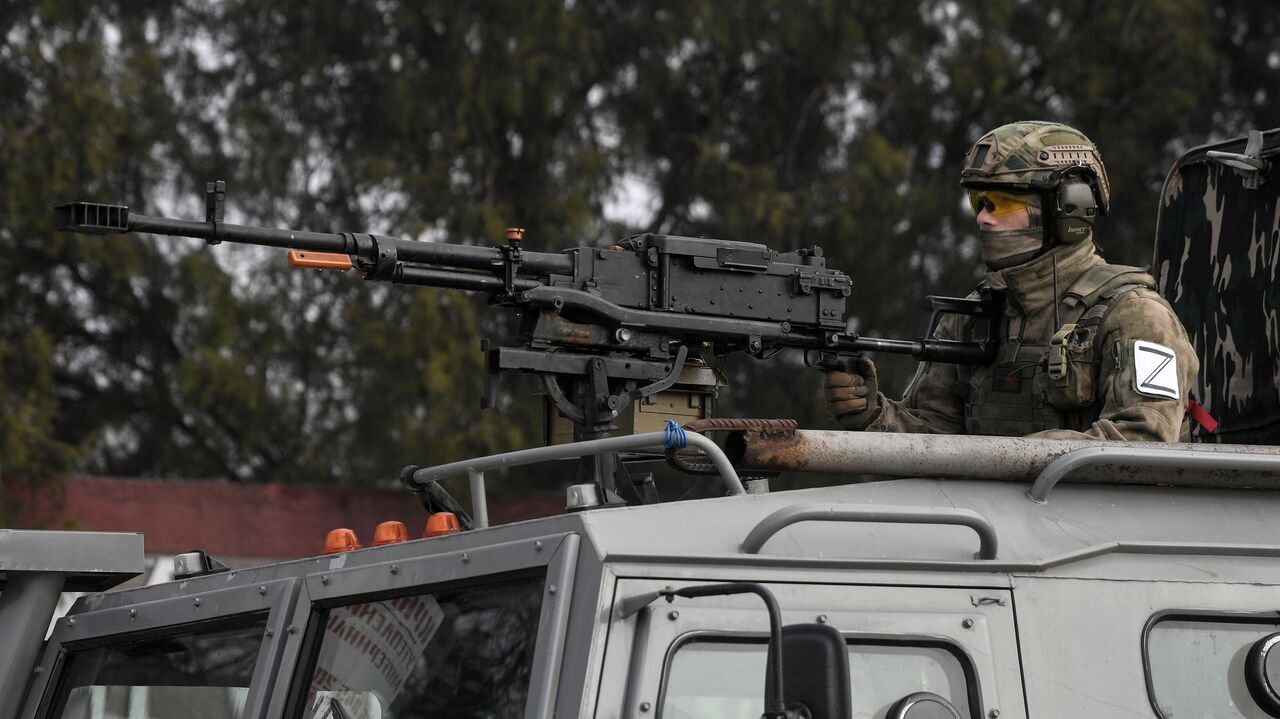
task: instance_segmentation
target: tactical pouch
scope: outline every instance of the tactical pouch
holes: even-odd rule
[[[1096,362],[1094,349],[1095,327],[1084,327],[1073,324],[1066,324],[1051,338],[1048,360],[1048,376],[1047,399],[1050,405],[1061,410],[1072,410],[1090,406],[1095,403]]]

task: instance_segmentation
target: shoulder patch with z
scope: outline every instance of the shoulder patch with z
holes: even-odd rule
[[[1134,339],[1133,348],[1133,355],[1135,391],[1142,395],[1175,399],[1180,399],[1178,380],[1177,358],[1174,350],[1159,344]]]

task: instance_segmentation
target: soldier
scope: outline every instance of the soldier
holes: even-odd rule
[[[1078,130],[1054,122],[1019,122],[997,128],[982,137],[967,153],[961,180],[977,218],[982,255],[988,270],[983,285],[1004,295],[1004,311],[996,320],[1003,333],[993,364],[975,367],[922,362],[900,402],[878,393],[875,366],[867,357],[855,361],[852,372],[827,371],[823,393],[828,408],[843,429],[927,433],[958,433],[1049,438],[1178,441],[1190,388],[1200,366],[1183,327],[1144,269],[1110,264],[1097,254],[1092,232],[1096,217],[1107,213],[1110,196],[1107,175],[1095,145]],[[949,315],[939,325],[936,337],[967,340],[974,331],[972,319]]]

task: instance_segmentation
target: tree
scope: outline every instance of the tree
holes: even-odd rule
[[[157,265],[147,250],[123,243],[95,242],[51,234],[48,213],[51,198],[114,184],[124,193],[139,189],[138,180],[150,166],[138,147],[170,139],[162,95],[146,82],[154,64],[150,54],[129,52],[118,33],[138,31],[148,19],[163,22],[165,14],[139,4],[137,26],[113,25],[111,34],[102,32],[104,19],[119,14],[119,7],[107,4],[92,8],[53,2],[34,7],[10,3],[0,15],[6,42],[0,46],[0,89],[9,100],[0,111],[0,191],[6,220],[0,227],[0,269],[5,279],[0,284],[0,353],[5,369],[0,378],[0,398],[6,411],[0,430],[4,469],[37,478],[68,469],[96,437],[106,434],[109,423],[86,425],[78,387],[104,378],[97,360],[99,337],[123,331],[119,324],[130,319],[127,303],[112,308],[100,300],[104,297],[134,300],[146,296]],[[126,71],[136,73],[137,82],[116,89],[110,76]]]
[[[72,464],[107,473],[293,481],[384,482],[403,464],[440,462],[535,443],[542,406],[520,386],[506,394],[504,412],[479,413],[480,337],[510,330],[504,320],[467,295],[370,285],[286,269],[268,252],[135,237],[84,238],[52,232],[46,211],[56,201],[87,197],[166,214],[198,217],[204,180],[228,178],[231,220],[323,230],[367,230],[429,240],[495,243],[506,225],[525,225],[535,249],[610,242],[631,232],[654,231],[755,240],[783,249],[816,244],[856,281],[850,309],[863,334],[912,335],[925,294],[965,294],[980,276],[976,234],[956,178],[963,152],[985,129],[1030,116],[1074,123],[1101,144],[1116,200],[1098,235],[1112,260],[1141,264],[1150,251],[1158,186],[1176,153],[1203,139],[1236,135],[1275,116],[1276,85],[1273,14],[1242,0],[1209,6],[1189,0],[1132,3],[924,0],[912,3],[710,2],[363,3],[356,0],[276,6],[237,0],[89,4],[60,1],[12,3],[0,11],[0,90],[13,101],[0,108],[0,192],[8,216],[0,229],[0,355],[33,361],[0,377],[3,402],[29,420],[0,424],[0,447],[33,446],[31,464],[55,472]],[[817,396],[818,375],[789,357],[762,363],[733,357],[721,365],[735,383],[723,407],[733,415],[796,416],[807,426],[829,426]],[[622,184],[649,188],[652,217],[604,220],[604,209]],[[887,394],[900,391],[915,364],[910,359],[878,357]]]

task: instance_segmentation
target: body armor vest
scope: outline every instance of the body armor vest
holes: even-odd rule
[[[993,365],[960,368],[955,393],[965,398],[965,430],[967,434],[1008,436],[1020,436],[1051,429],[1087,430],[1100,415],[1103,404],[1099,376],[1102,360],[1102,325],[1117,299],[1139,288],[1154,288],[1154,280],[1140,268],[1103,264],[1086,271],[1058,300],[1062,325],[1076,324],[1075,330],[1064,339],[1065,374],[1053,378],[1048,369],[1051,346],[1047,337],[1024,337],[1026,317],[1006,311],[1000,347]]]

